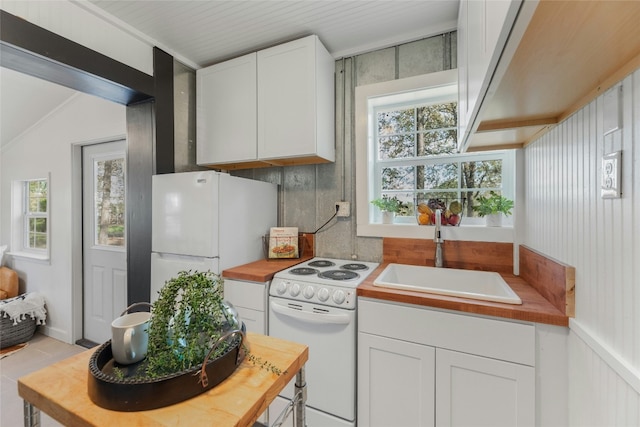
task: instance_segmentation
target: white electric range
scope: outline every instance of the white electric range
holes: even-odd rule
[[[356,287],[366,279],[377,267],[377,263],[317,257],[274,275],[269,291],[269,335],[309,345],[309,360],[306,365],[307,393],[307,421],[309,427],[356,426]],[[293,397],[293,387],[291,383],[281,395],[289,400]]]

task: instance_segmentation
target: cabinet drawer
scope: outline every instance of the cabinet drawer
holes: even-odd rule
[[[255,282],[250,282],[228,279],[224,279],[224,298],[235,306],[247,308],[263,312],[266,312],[266,295],[268,288],[270,282],[261,283]]]
[[[363,298],[358,298],[358,324],[359,331],[421,344],[503,360],[531,366],[535,366],[535,325],[478,317],[403,304],[384,302]]]

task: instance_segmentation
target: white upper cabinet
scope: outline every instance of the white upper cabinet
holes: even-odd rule
[[[236,169],[280,165],[310,164],[335,161],[334,124],[334,82],[335,62],[316,36],[309,36],[197,71],[198,126],[197,143],[197,163],[203,166]]]
[[[460,4],[458,23],[458,82],[459,86],[458,121],[459,130],[458,134],[459,148],[466,149],[466,142],[470,133],[474,132],[477,126],[475,122],[480,106],[484,100],[495,69],[517,15],[522,0],[462,0]]]
[[[257,132],[256,99],[257,95],[256,79],[256,52],[197,71],[197,163],[203,165],[218,163],[227,163],[240,161],[257,160],[256,136]]]
[[[334,132],[334,76],[335,62],[315,35],[258,52],[258,154],[260,159],[275,159],[293,157],[315,157],[329,161],[335,161]]]

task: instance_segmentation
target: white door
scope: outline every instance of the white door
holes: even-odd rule
[[[83,146],[83,338],[98,343],[103,343],[111,338],[110,324],[127,306],[126,220],[126,140]]]

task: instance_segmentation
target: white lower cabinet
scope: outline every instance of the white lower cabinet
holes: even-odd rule
[[[382,302],[359,297],[358,304],[358,426],[466,426],[535,426],[535,325],[505,321],[429,309],[411,305]]]
[[[533,367],[442,349],[436,349],[436,376],[435,387],[437,391],[435,418],[437,426],[453,426],[457,427],[478,426],[510,427],[517,426],[533,426],[535,418],[535,372]]]
[[[270,282],[252,282],[229,279],[224,279],[224,296],[225,300],[230,302],[236,309],[240,318],[244,323],[247,331],[265,335],[267,334],[267,319],[266,308],[267,294]]]
[[[404,426],[425,427],[434,425],[435,348],[431,347],[364,333],[360,333],[358,339],[358,426]]]

